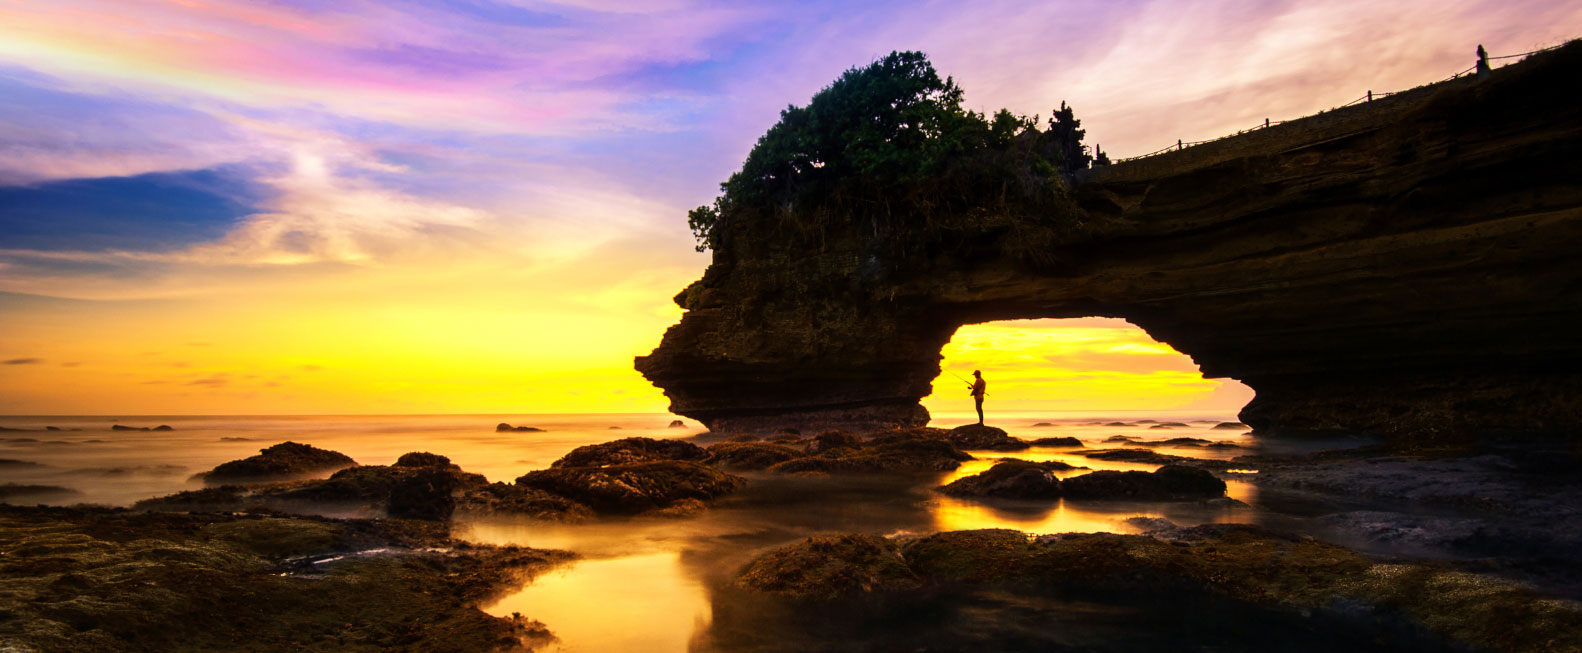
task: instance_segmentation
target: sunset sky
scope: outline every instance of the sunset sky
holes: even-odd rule
[[[0,414],[661,412],[667,401],[630,367],[681,314],[670,298],[702,272],[708,255],[694,252],[684,212],[709,200],[785,105],[802,103],[841,72],[898,49],[920,49],[964,87],[970,108],[1044,115],[1067,100],[1095,143],[1119,158],[1331,107],[1362,95],[1428,83],[1470,66],[1479,42],[1495,56],[1524,52],[1582,35],[1582,4],[1572,0],[936,2],[932,3],[593,1],[464,0],[458,1],[0,0]],[[1200,379],[1190,361],[1118,320],[1083,320],[970,326],[944,352],[959,374],[981,366],[995,382],[992,399],[1016,410],[1237,408],[1251,396],[1243,387]],[[951,384],[948,395],[925,402],[934,409],[962,401]]]

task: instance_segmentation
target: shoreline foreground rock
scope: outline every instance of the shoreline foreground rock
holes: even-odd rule
[[[59,651],[182,650],[233,650],[243,641],[249,650],[519,650],[543,645],[555,638],[543,624],[520,616],[497,618],[478,610],[477,605],[575,557],[569,552],[472,544],[452,539],[444,525],[402,520],[349,520],[246,514],[141,514],[120,509],[0,507],[0,533],[8,562],[0,567],[0,615],[0,641],[17,650]]]
[[[1531,651],[1572,650],[1582,646],[1582,605],[1545,598],[1513,583],[1429,565],[1376,562],[1353,550],[1244,525],[1215,524],[1163,530],[1167,535],[1070,534],[1034,536],[1011,530],[952,531],[923,536],[890,538],[854,533],[818,536],[765,553],[742,568],[733,579],[731,603],[756,602],[753,609],[717,615],[743,621],[722,626],[745,648],[760,638],[784,636],[777,629],[816,630],[855,612],[866,623],[892,621],[954,597],[977,597],[977,604],[1008,606],[1018,617],[1002,619],[989,615],[960,642],[951,642],[947,623],[915,624],[933,646],[961,649],[992,635],[1031,649],[1059,648],[1062,628],[1030,638],[1025,622],[1037,619],[1038,596],[1059,596],[1056,606],[1085,605],[1173,605],[1177,613],[1198,602],[1212,606],[1216,618],[1248,624],[1275,622],[1269,637],[1294,637],[1309,644],[1329,636],[1385,648]],[[789,625],[763,622],[762,614],[813,616]],[[1259,645],[1279,648],[1277,640],[1259,638]],[[986,600],[1009,595],[1020,600]]]

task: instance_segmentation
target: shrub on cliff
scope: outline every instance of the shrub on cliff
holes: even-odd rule
[[[721,249],[729,225],[767,224],[790,238],[820,236],[831,227],[858,227],[898,255],[941,242],[945,233],[1053,219],[1072,220],[1078,213],[1065,197],[1059,173],[1087,167],[1090,159],[1080,141],[1084,132],[1064,103],[1043,131],[1036,120],[1002,109],[991,116],[962,108],[963,90],[950,78],[942,79],[921,52],[894,52],[866,67],[850,69],[803,107],[791,106],[781,112],[781,119],[760,138],[740,169],[721,185],[722,194],[710,205],[689,212],[689,223],[702,249]]]

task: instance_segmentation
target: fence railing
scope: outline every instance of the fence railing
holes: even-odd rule
[[[1455,80],[1474,72],[1478,69],[1478,63],[1473,66],[1442,79],[1431,82],[1407,90],[1388,92],[1376,92],[1369,90],[1363,95],[1344,104],[1301,117],[1287,120],[1275,121],[1266,118],[1261,124],[1218,137],[1204,140],[1192,141],[1181,140],[1157,150],[1148,153],[1126,158],[1112,160],[1111,164],[1125,163],[1184,149],[1193,146],[1239,136],[1255,131],[1360,104],[1421,88]],[[1564,43],[1524,53],[1492,57],[1488,57],[1483,61],[1493,61],[1522,58],[1556,49],[1565,45]]]

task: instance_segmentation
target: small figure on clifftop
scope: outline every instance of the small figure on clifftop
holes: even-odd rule
[[[986,383],[979,370],[975,370],[972,375],[976,378],[975,382],[969,385],[970,393],[974,398],[980,426],[984,424],[983,402],[986,394]]]
[[[1476,73],[1479,78],[1483,78],[1490,73],[1491,69],[1488,62],[1488,55],[1483,45],[1479,44],[1476,51],[1477,55],[1476,69]]]

